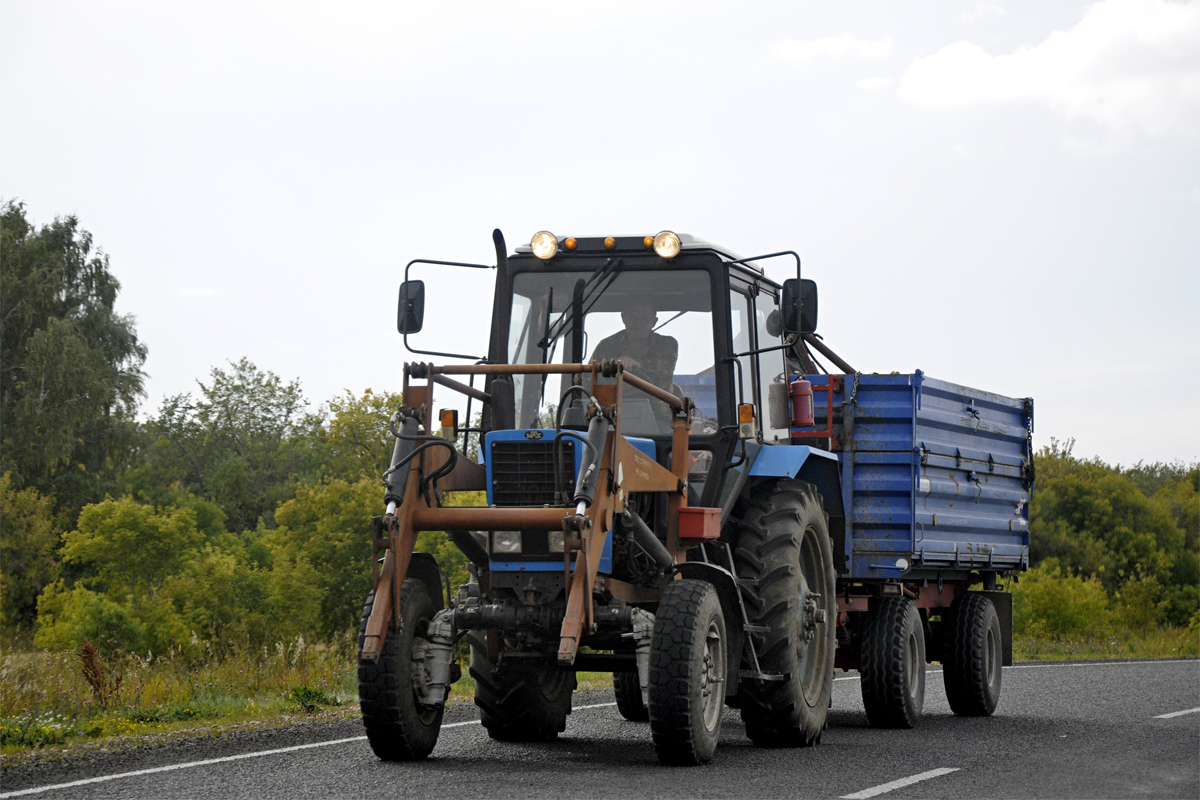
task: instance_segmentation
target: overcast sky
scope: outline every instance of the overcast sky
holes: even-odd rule
[[[1074,437],[1076,454],[1122,463],[1200,458],[1200,4],[1151,0],[1087,2],[698,2],[120,3],[0,0],[0,198],[22,200],[35,223],[74,213],[107,254],[122,285],[118,310],[136,315],[138,335],[149,347],[146,413],[239,356],[301,384],[314,406],[347,389],[398,389],[405,354],[394,328],[396,291],[406,261],[418,257],[493,263],[490,230],[501,227],[513,248],[542,228],[562,236],[688,232],[746,255],[794,248],[821,289],[821,333],[860,371],[908,371],[1036,401],[1036,444]],[[422,274],[438,317],[460,316],[462,332],[442,349],[485,353],[491,298],[491,274]],[[782,261],[767,272],[781,281],[790,271]]]

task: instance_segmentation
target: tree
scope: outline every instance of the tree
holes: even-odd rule
[[[279,527],[270,533],[269,539],[275,551],[274,570],[281,572],[285,569],[301,571],[308,575],[320,598],[320,632],[327,636],[343,632],[356,624],[365,598],[371,587],[371,517],[382,512],[382,495],[378,479],[363,478],[353,484],[337,478],[315,485],[298,486],[295,497],[281,505],[275,515]]]
[[[327,466],[330,476],[352,480],[365,477],[378,479],[389,466],[395,440],[388,430],[388,422],[395,409],[401,405],[401,395],[397,393],[375,393],[369,387],[359,398],[349,391],[327,403],[330,416],[326,446],[328,451]]]
[[[7,633],[17,627],[30,631],[36,618],[37,598],[43,588],[58,578],[59,568],[56,554],[59,544],[59,531],[53,511],[51,498],[40,495],[35,489],[16,490],[12,487],[11,476],[5,472],[0,478],[0,517],[3,521],[3,534],[0,538],[0,623]]]
[[[1123,606],[1126,620],[1161,621],[1174,625],[1185,625],[1195,612],[1200,593],[1200,466],[1176,463],[1147,465],[1140,462],[1126,471],[1095,459],[1081,460],[1071,455],[1073,441],[1062,443],[1055,441],[1037,453],[1038,478],[1031,510],[1031,558],[1035,566],[1052,562],[1067,573],[1098,578]]]
[[[146,462],[128,475],[131,487],[139,497],[161,505],[161,491],[173,483],[221,505],[229,527],[233,531],[255,530],[261,518],[272,526],[274,508],[293,494],[297,482],[319,475],[320,442],[324,435],[320,417],[306,412],[307,404],[298,382],[284,383],[278,376],[243,358],[225,370],[213,368],[210,383],[200,383],[200,399],[184,394],[165,399],[158,416],[147,425],[153,442],[145,454]]]
[[[205,534],[199,529],[196,510],[185,507],[158,509],[124,498],[86,506],[79,514],[78,529],[64,534],[61,556],[65,564],[77,566],[84,575],[70,585],[62,579],[48,586],[38,601],[36,646],[61,649],[78,647],[83,641],[91,641],[105,652],[152,650],[159,653],[188,642],[191,629],[163,588],[193,560],[205,543]]]
[[[9,202],[0,207],[0,413],[0,471],[11,472],[14,487],[31,487],[56,497],[59,506],[71,514],[113,489],[132,449],[136,404],[143,391],[145,347],[137,338],[133,317],[118,315],[114,308],[120,284],[109,270],[109,257],[99,250],[92,254],[92,235],[81,229],[75,216],[61,217],[37,231],[27,220],[23,203]]]
[[[154,601],[158,590],[169,576],[179,573],[191,556],[202,548],[205,538],[198,526],[196,512],[189,508],[170,508],[159,510],[127,498],[108,500],[84,508],[79,516],[78,529],[65,534],[62,555],[64,562],[85,565],[89,574],[78,582],[121,599],[130,598],[135,605]]]

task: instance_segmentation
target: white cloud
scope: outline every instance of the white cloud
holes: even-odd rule
[[[864,79],[858,82],[858,86],[863,89],[871,91],[877,91],[890,88],[894,82],[892,77],[881,76]]]
[[[884,59],[890,54],[892,46],[892,37],[876,40],[865,40],[845,35],[808,41],[790,40],[783,40],[772,43],[769,47],[769,54],[784,60],[801,63],[807,63],[824,59]]]
[[[965,41],[952,44],[929,56],[915,60],[901,80],[896,94],[904,102],[939,108],[951,108],[1018,101],[1040,102],[1069,120],[1088,119],[1118,134],[1138,131],[1151,136],[1200,133],[1200,2],[1177,3],[1160,0],[1104,0],[1088,10],[1082,20],[1069,31],[1056,31],[1040,44],[1002,55],[991,55],[978,45]]]
[[[985,18],[1004,14],[1003,8],[994,3],[988,2],[981,2],[976,4],[974,8],[959,15],[959,21],[970,23]]]

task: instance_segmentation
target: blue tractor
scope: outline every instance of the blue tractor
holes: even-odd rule
[[[578,671],[611,671],[620,714],[648,723],[657,755],[664,764],[700,764],[713,758],[725,706],[739,708],[748,736],[760,746],[816,745],[825,726],[835,668],[859,670],[867,717],[875,727],[912,727],[921,717],[927,662],[941,661],[950,708],[959,715],[990,715],[1000,699],[1001,666],[1011,662],[1011,598],[997,582],[1028,565],[1028,503],[1032,489],[1032,401],[977,391],[913,373],[865,374],[855,371],[816,335],[817,292],[792,251],[747,258],[685,234],[561,238],[543,230],[512,254],[495,231],[496,265],[411,261],[400,289],[398,328],[409,351],[457,364],[407,363],[401,405],[390,420],[396,448],[384,480],[386,512],[373,520],[374,584],[361,621],[358,668],[362,714],[370,745],[382,760],[423,759],[435,746],[450,685],[460,676],[453,648],[465,639],[482,723],[494,740],[545,741],[564,730]],[[425,285],[408,274],[415,265],[495,272],[490,348],[483,358],[422,348]],[[444,531],[470,561],[470,581],[453,591],[431,555],[413,551],[419,531]],[[435,389],[467,395],[467,424],[433,402]],[[761,264],[776,258],[794,261],[797,277],[778,284],[767,278]],[[486,505],[448,505],[447,492],[486,492]]]

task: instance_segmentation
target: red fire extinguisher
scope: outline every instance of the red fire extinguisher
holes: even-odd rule
[[[809,381],[801,378],[790,382],[789,392],[791,404],[791,426],[796,427],[813,426],[815,422],[812,386]]]

